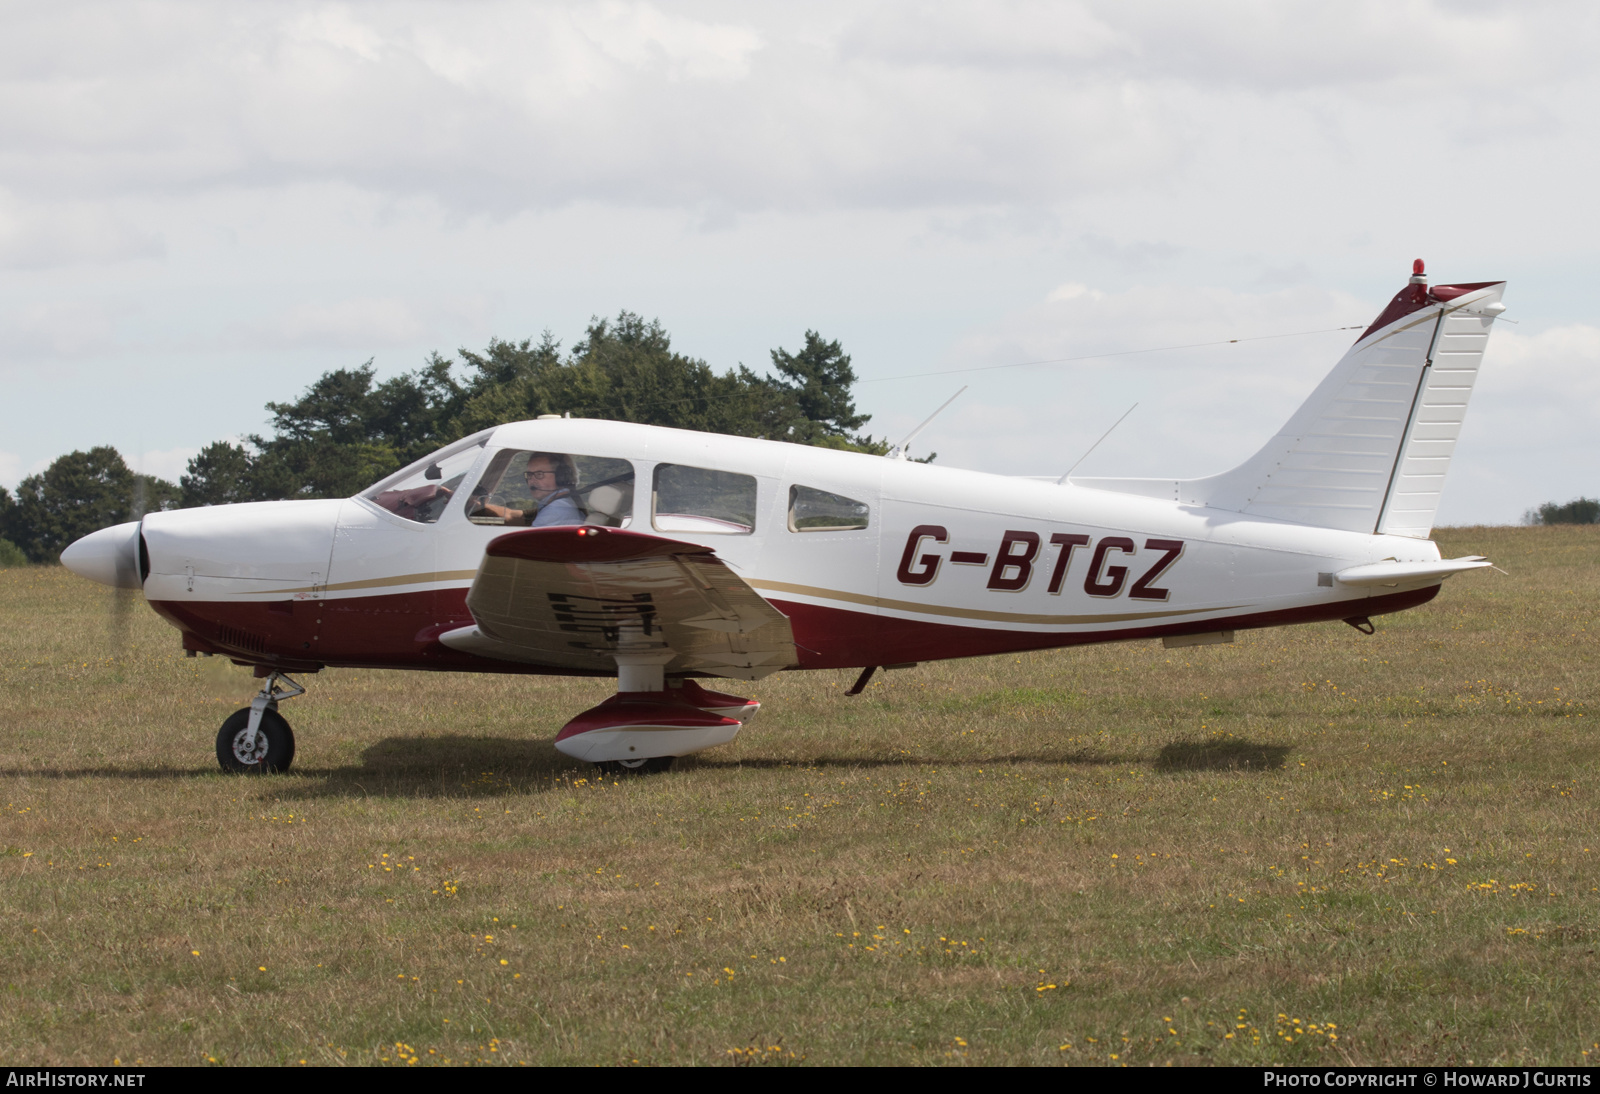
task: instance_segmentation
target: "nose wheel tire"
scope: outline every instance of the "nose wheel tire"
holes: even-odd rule
[[[294,757],[295,743],[293,732],[285,719],[274,710],[263,711],[253,752],[247,753],[245,746],[251,709],[243,708],[230,715],[220,728],[216,744],[217,757],[222,770],[227,773],[252,774],[280,773],[288,771]]]
[[[676,757],[664,756],[629,760],[600,761],[595,766],[603,773],[613,775],[644,775],[664,772],[670,769]]]

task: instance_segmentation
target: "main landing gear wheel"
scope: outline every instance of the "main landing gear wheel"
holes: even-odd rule
[[[595,765],[602,773],[614,775],[641,775],[665,772],[670,769],[676,757],[664,756],[629,760],[600,761]]]
[[[216,745],[217,758],[223,771],[229,773],[259,774],[287,772],[293,760],[295,751],[295,740],[292,730],[286,720],[274,710],[263,711],[253,750],[247,750],[248,728],[251,708],[242,708],[228,717],[219,730]]]

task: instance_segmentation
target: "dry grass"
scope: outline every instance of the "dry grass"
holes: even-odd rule
[[[776,677],[752,689],[768,706],[738,742],[658,777],[610,783],[569,765],[548,743],[561,721],[609,691],[603,683],[330,671],[309,679],[311,694],[284,706],[301,743],[295,772],[266,780],[223,777],[211,757],[214,729],[253,687],[244,672],[180,658],[176,636],[140,605],[119,618],[106,591],[56,569],[0,570],[0,1063],[498,1062],[503,1063],[1586,1063],[1599,1056],[1600,833],[1594,800],[1600,536],[1595,528],[1449,529],[1438,536],[1447,554],[1487,553],[1510,572],[1458,576],[1429,607],[1381,619],[1372,639],[1338,624],[1242,634],[1237,646],[1169,651],[1143,644],[922,666],[847,699],[848,673]]]

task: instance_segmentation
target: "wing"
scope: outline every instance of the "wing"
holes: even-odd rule
[[[710,548],[639,533],[590,525],[527,529],[491,541],[466,600],[476,625],[447,632],[438,640],[453,648],[497,659],[592,670],[614,670],[609,653],[644,642],[672,652],[666,672],[696,671],[751,681],[798,663],[789,621],[732,571]]]

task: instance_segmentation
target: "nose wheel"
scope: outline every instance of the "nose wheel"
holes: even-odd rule
[[[236,711],[222,724],[217,736],[216,751],[219,764],[225,773],[261,774],[286,772],[294,759],[295,739],[289,724],[277,711],[278,702],[304,693],[305,689],[283,674],[273,671],[249,707]]]
[[[285,719],[275,711],[263,711],[253,744],[249,739],[249,722],[252,711],[248,708],[242,708],[231,715],[222,725],[217,736],[216,749],[218,760],[223,772],[241,774],[286,773],[292,762],[295,751],[295,741],[292,729]]]

